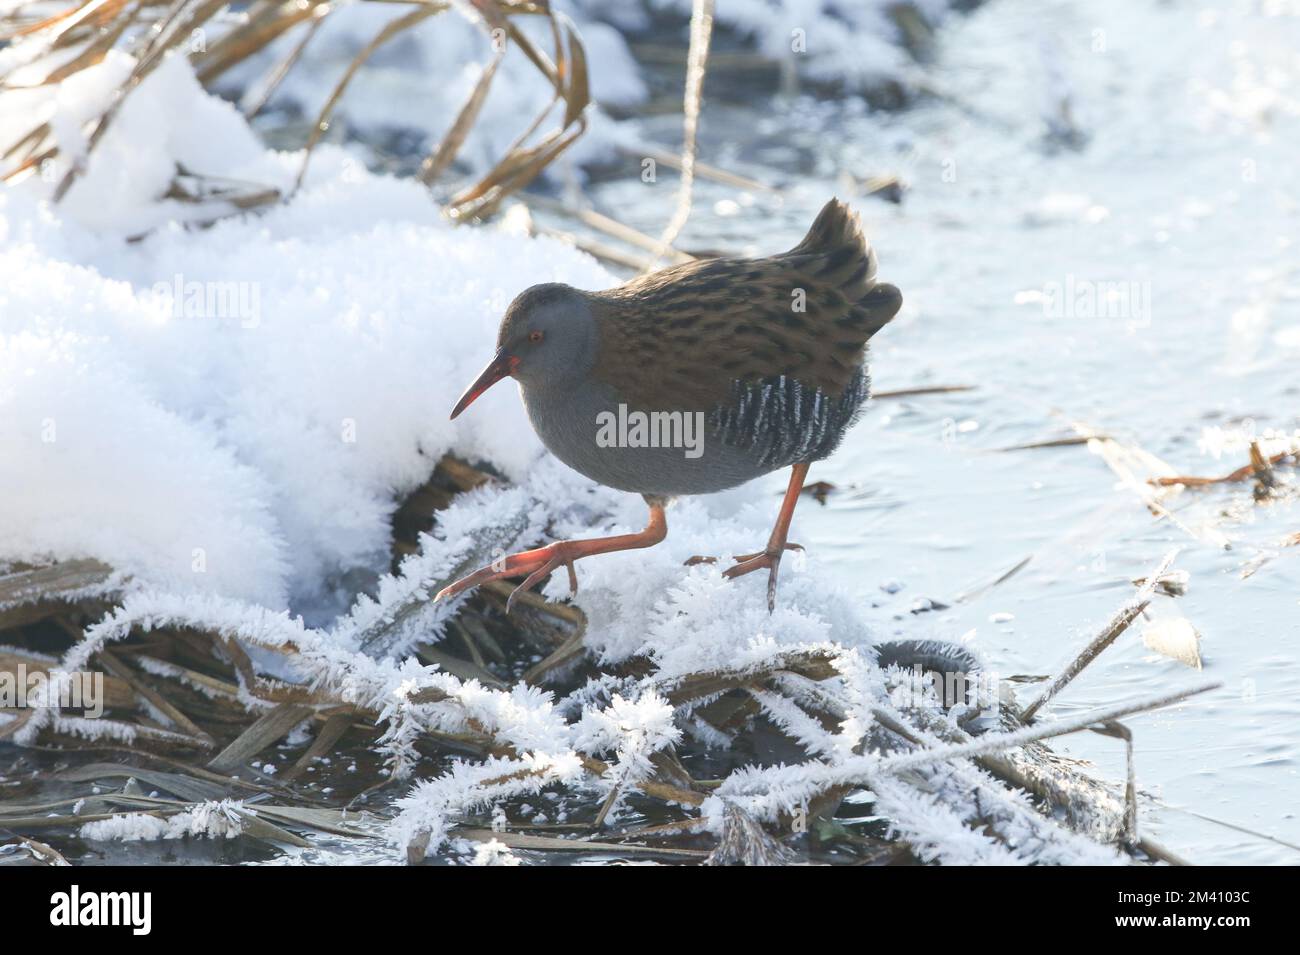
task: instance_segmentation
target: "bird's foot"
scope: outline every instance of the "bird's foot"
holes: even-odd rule
[[[769,614],[774,612],[778,574],[781,558],[785,550],[804,550],[801,546],[794,544],[787,544],[778,549],[771,549],[739,559],[739,562],[724,572],[723,576],[733,580],[750,573],[765,568],[769,570],[767,593]]]
[[[778,548],[774,548],[755,553],[735,556],[736,564],[724,571],[723,576],[729,579],[736,579],[757,570],[769,568],[768,595],[769,613],[774,611],[777,578],[781,557],[785,551],[804,551],[803,546],[795,543],[787,543]],[[691,558],[684,563],[689,566],[702,563],[716,563],[717,557],[697,556]]]
[[[636,533],[602,538],[558,541],[542,547],[503,557],[446,587],[435,596],[435,602],[497,579],[526,575],[524,581],[511,592],[506,604],[506,614],[510,613],[517,596],[563,565],[567,568],[571,594],[576,594],[578,587],[574,561],[592,555],[649,547],[663,541],[667,531],[663,502],[647,499],[650,506],[650,515],[646,528]]]
[[[744,555],[738,555],[734,558],[737,562],[742,563],[753,560],[762,556],[774,553],[771,551],[762,551]],[[803,551],[806,549],[802,545],[795,543],[785,543],[782,549],[786,551]],[[779,559],[779,552],[775,552],[775,556]]]
[[[546,546],[503,557],[444,588],[434,598],[435,602],[495,580],[526,575],[524,581],[511,592],[506,604],[507,616],[511,611],[516,597],[561,566],[567,567],[571,594],[577,594],[578,584],[573,562],[585,554],[580,546],[584,541],[558,541]]]
[[[715,564],[719,558],[712,556],[697,556],[691,557],[683,562],[683,566],[694,566],[700,564]],[[756,552],[742,555],[733,555],[733,559],[739,563],[751,560],[766,552]],[[805,547],[796,543],[788,543],[783,546],[785,550],[803,551]]]

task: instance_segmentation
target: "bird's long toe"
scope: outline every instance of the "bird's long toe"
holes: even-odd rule
[[[739,563],[743,563],[774,552],[763,551],[741,555],[734,556],[734,560]],[[805,549],[802,545],[795,543],[788,543],[782,546],[785,551],[804,551]]]
[[[571,559],[561,547],[564,542],[557,542],[547,546],[504,557],[458,580],[440,591],[435,597],[435,602],[480,586],[493,580],[521,576],[525,576],[525,581],[512,592],[507,604],[507,614],[512,606],[516,594],[521,590],[526,590],[555,569],[562,565],[568,565],[571,590],[576,592],[577,586],[576,576]]]
[[[705,556],[695,555],[683,562],[683,566],[694,566],[700,564],[715,564],[719,559],[714,556]],[[739,563],[749,561],[761,556],[767,552],[761,551],[740,555],[734,555],[732,559]],[[801,551],[806,550],[802,545],[795,543],[788,543],[783,546],[785,550]]]
[[[794,549],[803,550],[799,545],[785,545],[783,550],[765,551],[739,559],[738,563],[724,571],[723,577],[733,580],[764,568],[769,569],[769,576],[767,592],[769,613],[774,612],[777,583],[780,563],[784,550]]]
[[[567,568],[571,595],[577,594],[578,582],[572,557],[568,554],[563,546],[564,542],[558,542],[545,549],[553,551],[553,555],[534,571],[518,586],[512,592],[506,603],[506,614],[510,614],[517,595],[527,591],[562,565]]]

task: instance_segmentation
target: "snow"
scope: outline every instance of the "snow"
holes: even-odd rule
[[[248,811],[239,800],[227,800],[202,802],[165,818],[142,812],[115,815],[110,818],[88,822],[79,827],[79,835],[84,839],[102,841],[154,841],[162,839],[171,840],[185,838],[234,839],[243,831],[243,814]]]
[[[156,156],[128,148],[133,106],[140,121],[229,144],[252,135],[229,107],[200,92],[182,61],[175,58],[145,81],[95,152],[118,158],[115,168],[93,161],[64,203],[54,208],[38,201],[44,182],[0,196],[1,279],[4,300],[1,403],[6,417],[0,478],[25,506],[0,513],[0,557],[93,555],[144,583],[175,592],[222,594],[281,608],[320,599],[334,580],[354,569],[384,565],[394,498],[418,485],[454,440],[461,454],[493,460],[510,476],[521,476],[540,449],[513,395],[499,388],[462,427],[449,424],[446,412],[489,348],[500,313],[517,288],[550,279],[596,288],[612,282],[602,268],[558,242],[447,225],[418,185],[359,172],[341,152],[324,146],[313,162],[308,190],[292,204],[255,219],[227,220],[199,233],[171,225],[132,245],[120,239],[171,211],[118,188],[120,178],[140,182],[155,176]],[[256,313],[177,313],[156,288],[180,284],[242,288]],[[178,89],[216,117],[208,127],[178,125]],[[217,155],[231,164],[204,171],[236,177],[254,175],[241,148]],[[85,194],[118,195],[112,215],[126,225],[110,231]],[[288,172],[296,159],[260,149],[255,166]],[[508,287],[496,275],[500,260],[513,263]]]
[[[492,839],[475,847],[473,860],[471,864],[477,866],[517,866],[521,864],[520,859],[511,852],[509,848],[498,840]]]
[[[656,692],[646,692],[633,701],[614,693],[608,708],[587,707],[575,728],[574,747],[593,756],[612,751],[617,759],[603,774],[604,780],[617,795],[606,811],[611,815],[617,812],[621,796],[631,787],[653,775],[656,769],[651,759],[654,754],[670,747],[683,737],[675,723],[676,715],[675,708]]]

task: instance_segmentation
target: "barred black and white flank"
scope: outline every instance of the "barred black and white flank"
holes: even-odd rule
[[[755,383],[734,382],[731,399],[713,411],[708,420],[721,441],[739,448],[751,449],[758,464],[766,470],[776,470],[796,463],[817,461],[829,457],[838,447],[847,431],[857,420],[869,395],[869,377],[866,367],[862,365],[840,395],[832,396],[795,378],[782,376]]]

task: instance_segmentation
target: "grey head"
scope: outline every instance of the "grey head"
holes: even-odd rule
[[[598,336],[595,314],[589,294],[560,283],[546,283],[530,287],[514,299],[503,317],[498,334],[496,354],[481,374],[466,390],[452,412],[453,419],[493,384],[507,376],[515,377],[524,389],[560,390],[579,386],[586,381],[596,360]]]
[[[526,386],[536,383],[554,384],[585,379],[594,365],[598,343],[596,321],[588,294],[559,282],[534,285],[515,298],[504,315],[498,335],[497,347],[518,358],[513,373],[514,377]]]

